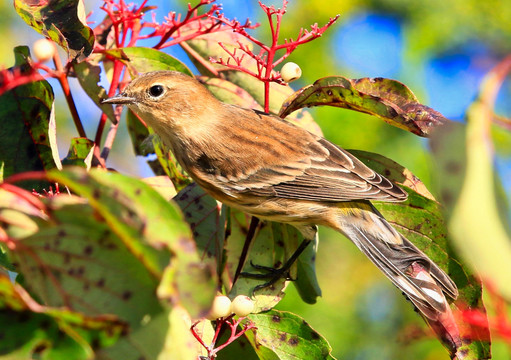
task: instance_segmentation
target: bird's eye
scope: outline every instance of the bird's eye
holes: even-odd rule
[[[158,98],[162,96],[164,92],[164,87],[161,85],[154,85],[149,88],[149,95],[154,98]]]

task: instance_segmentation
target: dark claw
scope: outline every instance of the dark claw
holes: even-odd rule
[[[268,279],[268,281],[262,284],[258,285],[253,289],[252,294],[253,294],[257,291],[271,286],[281,279],[290,280],[290,281],[295,280],[290,277],[289,268],[285,266],[281,268],[277,269],[271,267],[255,264],[251,261],[250,263],[252,267],[258,270],[265,271],[266,273],[257,274],[255,273],[241,272],[241,276],[253,279]]]

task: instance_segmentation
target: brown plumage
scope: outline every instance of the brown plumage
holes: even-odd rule
[[[196,80],[179,72],[159,71],[144,74],[132,81],[122,94],[104,101],[109,103],[126,104],[146,122],[172,151],[181,165],[198,184],[219,201],[263,219],[289,223],[295,226],[310,240],[315,236],[315,225],[324,225],[334,228],[348,237],[376,264],[395,285],[403,291],[424,315],[433,320],[448,307],[443,292],[454,298],[458,295],[456,286],[448,276],[423,253],[394,229],[371,204],[368,200],[397,201],[407,200],[407,193],[384,177],[370,169],[349,153],[326,140],[275,116],[221,102]]]

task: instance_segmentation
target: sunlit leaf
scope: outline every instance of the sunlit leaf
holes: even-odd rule
[[[152,148],[151,141],[146,141],[149,136],[149,131],[145,125],[140,120],[130,109],[126,113],[126,120],[128,128],[128,132],[130,136],[135,154],[145,156],[154,153],[154,148]]]
[[[32,194],[22,189],[4,183],[0,189],[0,218],[2,222],[2,228],[7,236],[11,238],[22,238],[33,234],[39,230],[39,221],[45,221],[48,217],[43,213],[44,205],[39,200],[31,201],[33,197]]]
[[[93,51],[94,38],[93,31],[82,20],[79,13],[80,7],[84,8],[81,0],[54,0],[37,2],[26,0],[15,0],[14,5],[17,12],[24,21],[41,34],[51,39],[65,49],[68,53],[69,57],[73,59],[77,58],[81,60],[89,55]]]
[[[496,179],[493,167],[492,151],[488,145],[490,138],[489,128],[492,116],[491,112],[486,109],[484,104],[477,102],[472,105],[468,113],[468,124],[466,130],[466,156],[467,162],[461,189],[452,213],[449,227],[458,250],[480,273],[483,278],[487,280],[507,299],[511,299],[511,273],[502,270],[507,268],[511,261],[511,240],[509,236],[509,229],[502,220],[506,217],[501,214],[497,200]]]
[[[105,89],[99,84],[100,80],[101,67],[93,65],[87,61],[79,63],[73,63],[73,68],[82,88],[96,105],[100,108],[102,112],[106,114],[112,123],[116,122],[112,105],[108,104],[102,104],[101,101],[107,97]]]
[[[282,118],[300,108],[324,105],[345,108],[377,116],[392,125],[421,136],[428,136],[433,128],[449,121],[435,110],[419,103],[414,94],[403,84],[394,80],[379,78],[348,79],[340,76],[333,76],[317,80],[314,84],[304,87],[288,98],[284,103],[279,113]]]
[[[268,271],[258,269],[257,265],[275,269],[280,268],[297,247],[296,239],[288,236],[287,225],[270,222],[261,222],[256,231],[242,269],[244,273],[253,274],[268,274]],[[266,283],[270,278],[257,279],[242,274],[231,288],[229,295],[232,299],[238,294],[252,296],[255,303],[255,308],[254,312],[265,311],[272,308],[281,300],[284,295],[283,291],[287,285],[286,278],[281,278],[272,285],[254,292],[255,287]],[[225,276],[232,282],[239,266],[248,227],[247,220],[251,217],[231,208],[231,235],[228,239],[225,247],[227,259]],[[291,276],[296,279],[297,269],[296,262],[291,269]]]
[[[182,72],[191,76],[193,75],[186,65],[177,59],[161,51],[155,49],[142,47],[128,47],[120,49],[114,49],[106,51],[105,54],[112,56],[124,62],[128,67],[132,73],[132,76],[142,73],[161,70],[170,70]]]
[[[171,359],[180,360],[197,360],[197,349],[200,345],[196,339],[193,336],[190,330],[191,324],[191,320],[187,312],[182,307],[176,306],[172,310],[168,316],[169,324],[169,331],[165,339],[165,343],[163,349],[158,355],[159,360]]]
[[[62,161],[62,165],[75,165],[87,168],[90,167],[90,163],[87,167],[86,160],[89,155],[94,145],[92,141],[86,138],[72,138],[70,146],[67,156]]]
[[[71,358],[78,359],[89,359],[94,354],[90,344],[95,343],[97,348],[110,346],[116,342],[122,332],[127,326],[113,316],[89,317],[66,309],[43,307],[38,304],[18,285],[14,285],[7,277],[0,274],[0,323],[9,325],[1,330],[0,354],[7,354],[17,359],[27,359],[41,356],[42,359],[51,359],[62,360]]]
[[[412,189],[417,193],[431,200],[436,200],[433,196],[419,178],[418,178],[409,170],[390,159],[378,154],[359,150],[351,150],[348,151],[369,167],[393,182],[403,185]]]
[[[287,359],[334,359],[331,354],[332,350],[326,339],[309,326],[304,319],[292,313],[273,310],[264,313],[252,314],[247,317],[256,324],[257,330],[247,332],[247,337],[261,359],[278,359],[282,360]]]
[[[213,266],[217,267],[217,271],[220,275],[222,271],[221,266],[223,263],[223,248],[225,236],[225,224],[226,220],[224,207],[210,196],[194,182],[179,192],[175,199],[191,229],[202,261],[207,261],[211,262]]]
[[[166,176],[162,175],[163,176],[157,176],[140,179],[144,182],[149,185],[154,189],[164,198],[169,201],[176,196],[177,192],[173,184],[170,179]]]
[[[138,180],[116,173],[93,171],[86,173],[76,168],[65,172],[53,172],[49,177],[66,185],[74,191],[88,199],[92,207],[102,216],[109,227],[122,241],[124,245],[151,274],[158,280],[165,274],[165,278],[157,291],[176,302],[180,302],[195,317],[205,314],[210,306],[215,293],[215,283],[213,277],[214,269],[200,261],[188,228],[182,219],[182,215],[175,204],[169,203],[148,185]],[[168,268],[169,250],[174,256]],[[197,287],[195,292],[191,287],[192,283]]]
[[[214,78],[198,77],[199,80],[220,100],[227,103],[247,108],[251,108],[261,110],[263,109],[248,92],[242,88],[230,82],[220,78]]]

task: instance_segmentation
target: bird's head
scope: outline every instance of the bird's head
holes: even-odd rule
[[[152,127],[157,128],[161,126],[170,127],[180,127],[191,121],[204,111],[209,110],[218,102],[208,90],[194,78],[176,71],[156,71],[143,74],[133,80],[120,94],[102,101],[103,103],[127,105],[132,111],[138,115]]]

